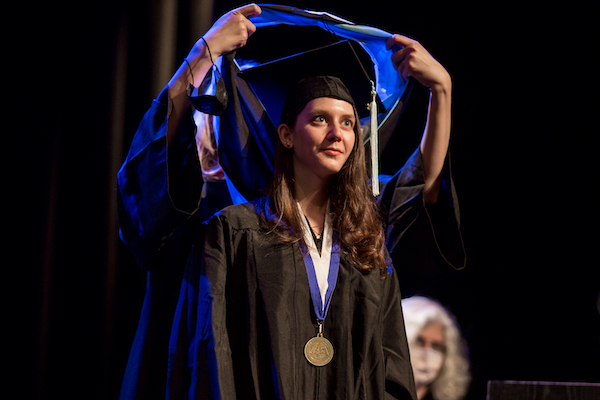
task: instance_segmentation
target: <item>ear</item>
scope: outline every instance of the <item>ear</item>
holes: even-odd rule
[[[293,132],[289,126],[290,125],[284,124],[282,124],[278,127],[277,132],[280,140],[284,147],[291,149],[293,146]]]

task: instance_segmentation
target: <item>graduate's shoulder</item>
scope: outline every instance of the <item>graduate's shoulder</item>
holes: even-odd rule
[[[221,223],[226,224],[232,229],[239,230],[259,230],[264,224],[264,215],[265,203],[263,199],[259,199],[252,202],[236,205],[229,206],[219,211],[212,217],[213,219],[217,218]]]

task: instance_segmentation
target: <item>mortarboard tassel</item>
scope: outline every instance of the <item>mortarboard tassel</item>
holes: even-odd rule
[[[380,192],[379,187],[379,169],[378,152],[379,148],[378,141],[378,126],[377,113],[376,92],[374,83],[371,80],[371,92],[372,98],[369,109],[370,109],[370,138],[371,160],[371,183],[373,195],[378,196]]]

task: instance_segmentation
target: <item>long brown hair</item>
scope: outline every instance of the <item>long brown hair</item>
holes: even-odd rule
[[[383,222],[378,204],[373,197],[369,186],[364,147],[358,122],[354,129],[356,139],[351,154],[342,168],[334,177],[329,190],[330,210],[332,217],[333,228],[339,232],[343,251],[348,253],[355,267],[364,274],[374,269],[379,268],[382,275],[386,270],[386,261],[384,255],[384,245]],[[295,194],[293,156],[293,149],[288,149],[278,142],[274,171],[274,177],[268,193],[271,210],[279,216],[275,230],[283,242],[295,242],[303,239],[303,226]]]

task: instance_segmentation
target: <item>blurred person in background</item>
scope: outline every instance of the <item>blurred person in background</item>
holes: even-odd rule
[[[404,315],[407,337],[418,398],[420,400],[457,400],[464,399],[468,391],[471,380],[467,355],[467,347],[463,340],[458,326],[453,316],[438,302],[422,296],[414,296],[402,300],[402,306]]]

